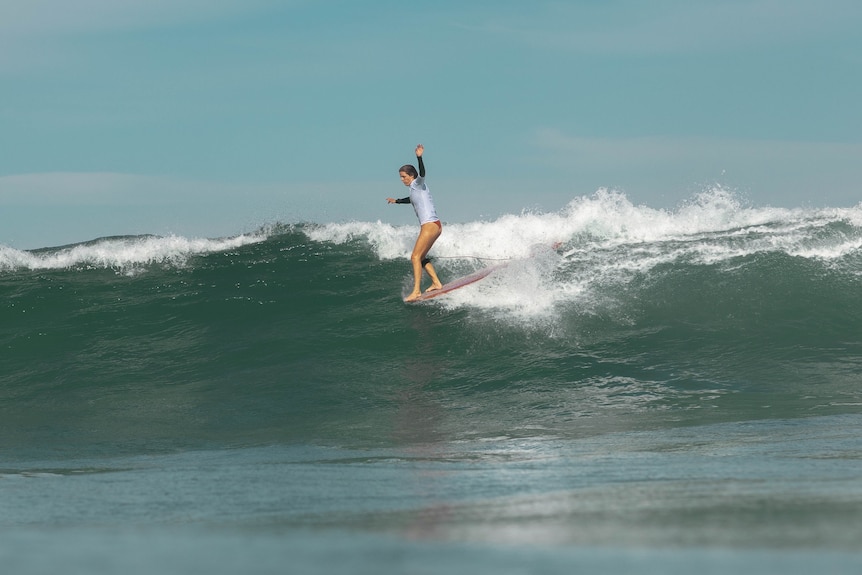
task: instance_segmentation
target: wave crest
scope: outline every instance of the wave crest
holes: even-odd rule
[[[67,246],[29,251],[18,250],[5,246],[0,246],[0,270],[6,271],[22,269],[33,270],[66,269],[111,269],[128,272],[156,264],[184,266],[190,258],[199,255],[233,249],[249,244],[264,241],[267,237],[264,232],[220,239],[192,239],[179,236],[131,236],[102,238],[88,242]]]

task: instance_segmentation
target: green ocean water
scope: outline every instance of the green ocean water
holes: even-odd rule
[[[716,191],[670,213],[632,205],[618,193],[576,199],[560,213],[511,215],[495,221],[448,224],[432,255],[444,281],[502,261],[510,264],[476,284],[419,306],[402,303],[414,230],[375,222],[279,225],[231,238],[121,237],[26,252],[0,246],[0,354],[0,539],[0,554],[26,572],[53,565],[84,573],[92,561],[135,572],[173,561],[178,572],[192,572],[214,546],[252,572],[278,572],[291,557],[308,573],[327,562],[345,572],[540,572],[561,572],[573,566],[629,572],[685,572],[713,561],[717,571],[747,565],[761,572],[858,571],[857,541],[862,540],[862,209],[751,209]],[[462,562],[421,560],[450,553]],[[209,570],[229,572],[227,557]]]

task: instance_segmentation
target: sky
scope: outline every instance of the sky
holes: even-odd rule
[[[386,204],[385,198],[407,195],[396,173],[402,164],[414,162],[414,145],[424,143],[429,184],[443,222],[466,222],[526,211],[558,211],[575,198],[606,188],[622,191],[633,204],[671,210],[714,187],[726,188],[750,205],[790,207],[855,206],[862,200],[862,5],[858,0],[440,0],[416,3],[385,0],[0,0],[0,244],[21,250],[60,245],[113,235],[166,234],[206,237],[235,235],[277,222],[385,221],[396,225],[416,223],[412,210]]]

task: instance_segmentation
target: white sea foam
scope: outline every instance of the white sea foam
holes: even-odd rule
[[[854,228],[862,228],[862,207],[817,209],[762,207],[746,207],[731,193],[721,189],[715,189],[695,196],[675,210],[656,209],[631,203],[623,193],[602,189],[591,196],[576,198],[558,212],[505,215],[495,220],[452,224],[444,222],[444,233],[433,248],[436,257],[457,258],[513,259],[528,257],[533,246],[563,242],[574,252],[587,246],[609,248],[619,245],[648,244],[677,241],[689,242],[722,236],[743,238],[747,246],[742,250],[791,250],[809,237],[813,229],[841,221]],[[409,254],[416,237],[416,225],[396,226],[378,221],[333,223],[316,227],[306,232],[312,240],[339,243],[360,239],[367,241],[381,259],[402,258]],[[840,257],[847,249],[836,245],[835,254],[823,253],[827,257]],[[737,254],[736,249],[730,249],[731,258]]]
[[[574,199],[559,212],[507,215],[491,221],[450,224],[444,222],[444,232],[432,251],[444,281],[449,273],[459,273],[467,261],[478,267],[502,260],[514,262],[475,285],[435,300],[435,305],[505,310],[506,315],[551,315],[558,304],[575,302],[587,310],[603,297],[606,286],[623,284],[660,266],[729,264],[752,254],[777,252],[797,257],[816,259],[828,264],[858,253],[862,247],[862,204],[849,208],[786,208],[745,206],[735,195],[720,188],[699,194],[672,211],[635,205],[622,193],[606,190]],[[379,221],[330,224],[315,228],[309,234],[313,240],[340,243],[357,239],[367,241],[380,259],[408,258],[416,237],[416,226],[393,226]],[[558,251],[535,252],[537,247],[548,247],[559,243]]]
[[[0,245],[0,270],[25,269],[37,270],[44,269],[66,269],[80,267],[114,269],[128,273],[147,265],[162,263],[183,266],[191,256],[233,249],[265,240],[266,236],[262,234],[250,234],[221,239],[192,239],[179,236],[156,237],[146,236],[107,238],[70,246],[36,251],[22,251]]]

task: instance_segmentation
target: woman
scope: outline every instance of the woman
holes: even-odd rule
[[[408,302],[414,301],[421,296],[420,286],[423,267],[432,280],[432,285],[425,291],[432,291],[440,289],[442,285],[433,266],[427,256],[429,251],[442,232],[442,225],[437,215],[430,192],[425,182],[425,169],[422,156],[425,149],[420,143],[415,150],[419,168],[418,173],[415,167],[411,165],[403,165],[399,171],[401,181],[410,188],[410,196],[399,199],[387,198],[388,203],[408,203],[412,204],[420,223],[420,232],[413,249],[411,259],[414,276],[414,289],[404,300]]]

